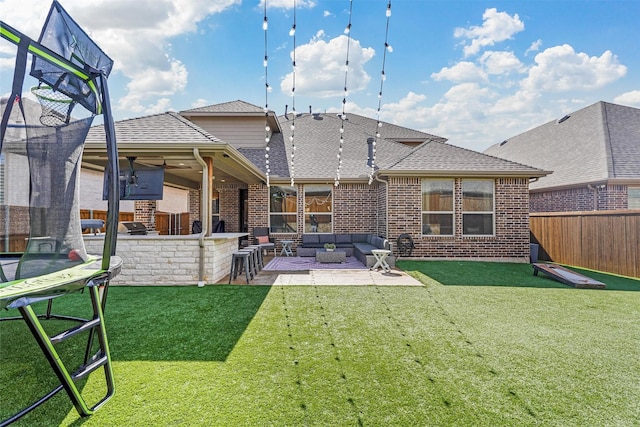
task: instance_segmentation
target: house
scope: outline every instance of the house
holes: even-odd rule
[[[242,101],[233,101],[175,113],[171,112],[116,122],[116,134],[121,157],[135,157],[135,163],[165,167],[165,184],[188,192],[191,220],[200,219],[203,212],[210,229],[214,219],[225,221],[227,232],[252,232],[254,227],[269,225],[272,237],[294,241],[294,250],[304,233],[373,233],[394,242],[402,233],[411,235],[415,245],[412,256],[442,258],[462,257],[529,261],[529,181],[547,175],[544,170],[450,145],[441,137],[353,114],[344,118],[334,113],[291,113],[276,117],[274,113]],[[83,159],[86,168],[101,168],[101,129],[97,126],[88,136]],[[157,201],[135,201],[136,218],[150,225]],[[200,188],[214,189],[202,197]]]
[[[601,101],[489,147],[484,153],[553,172],[530,184],[530,212],[547,212],[640,209],[640,109]]]

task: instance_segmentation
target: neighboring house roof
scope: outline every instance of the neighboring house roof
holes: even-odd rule
[[[491,156],[485,154],[437,141],[430,141],[415,148],[412,152],[393,164],[387,166],[381,173],[389,175],[413,175],[417,174],[451,176],[513,176],[540,177],[546,175],[547,171]]]
[[[533,190],[558,187],[567,187],[614,180],[640,180],[640,109],[613,104],[600,101],[592,105],[508,139],[504,142],[489,147],[484,153],[551,171],[554,172],[529,186]]]

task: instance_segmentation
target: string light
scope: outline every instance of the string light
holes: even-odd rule
[[[386,79],[385,66],[387,52],[391,53],[394,50],[388,42],[389,23],[391,14],[391,0],[389,0],[386,11],[386,26],[383,58],[382,61],[382,68],[380,86],[378,97],[377,120],[375,134],[375,138],[373,138],[371,154],[371,158],[368,159],[370,164],[369,181],[368,180],[370,186],[372,184],[375,171],[376,149],[377,141],[380,137],[380,128],[382,127],[382,123],[380,119],[380,114],[382,102],[383,86]]]
[[[291,133],[289,138],[291,143],[290,168],[291,186],[293,187],[295,183],[295,153],[296,149],[295,142],[295,120],[296,116],[295,99],[296,71],[296,35],[295,37],[296,29],[296,0],[293,1],[293,24],[289,34],[293,39],[292,68],[293,68],[292,77],[292,87],[291,91],[292,103],[292,112],[293,116],[291,124]]]
[[[342,113],[340,116],[341,122],[339,142],[339,147],[337,157],[338,162],[337,167],[334,183],[335,188],[339,186],[341,167],[342,169],[342,156],[344,141],[344,123],[347,118],[345,110],[346,106],[346,101],[348,94],[348,88],[347,84],[348,80],[349,60],[349,54],[351,37],[352,21],[352,12],[353,0],[350,0],[349,19],[348,24],[344,31],[347,36],[347,45],[345,66],[344,93],[342,103]]]
[[[264,108],[265,118],[265,159],[266,181],[267,188],[270,186],[270,164],[269,157],[270,147],[269,147],[271,131],[268,120],[268,95],[271,90],[268,81],[268,29],[267,6],[267,0],[264,0],[264,18],[262,27],[264,31],[264,58],[263,63],[265,75],[265,104]]]

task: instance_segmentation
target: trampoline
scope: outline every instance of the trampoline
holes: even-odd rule
[[[0,207],[0,310],[17,310],[19,315],[0,319],[4,321],[24,321],[59,381],[59,385],[13,415],[0,422],[0,426],[10,425],[64,389],[80,416],[89,416],[114,394],[114,380],[104,318],[109,281],[120,272],[122,260],[115,256],[119,205],[119,174],[115,136],[106,80],[114,63],[75,22],[58,2],[53,1],[39,39],[35,41],[0,20],[0,34],[4,40],[14,44],[17,48],[11,96],[1,102]],[[88,254],[84,247],[79,205],[80,160],[85,139],[94,117],[103,115],[108,163],[105,172],[105,185],[108,201],[108,209],[103,254]],[[89,319],[53,313],[53,300],[84,290],[82,299],[92,309]],[[56,349],[56,345],[81,334],[87,337],[82,366],[66,367]],[[103,397],[93,404],[86,402],[76,382],[99,369],[103,370],[106,387]],[[48,335],[42,323],[51,319],[73,320],[73,326],[53,336]],[[46,302],[46,313],[37,315],[33,304]],[[37,98],[38,102],[22,95],[25,87]],[[27,75],[27,61],[30,57],[31,66]]]

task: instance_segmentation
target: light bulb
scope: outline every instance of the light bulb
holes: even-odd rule
[[[290,30],[289,33],[290,36],[294,36],[296,31],[296,25],[294,24]]]
[[[270,131],[270,128],[267,124],[265,127],[265,131],[268,132]]]
[[[265,15],[263,22],[262,28],[266,31],[268,28],[268,20],[266,16]]]

